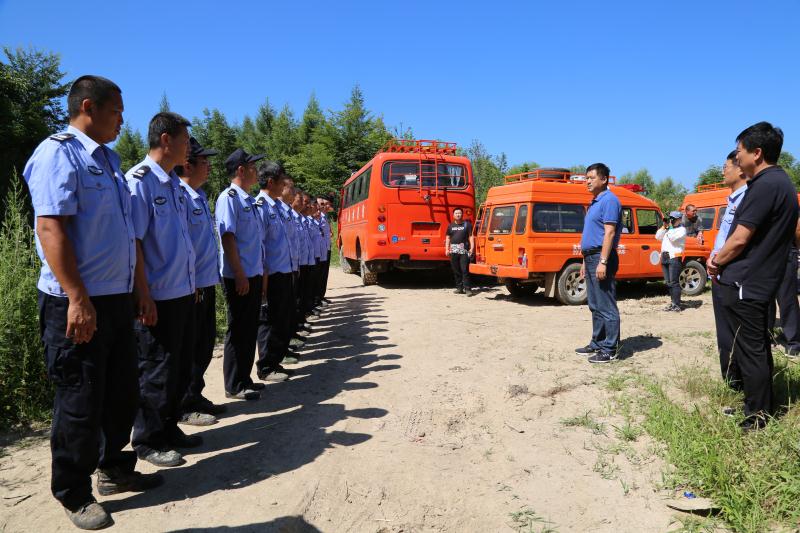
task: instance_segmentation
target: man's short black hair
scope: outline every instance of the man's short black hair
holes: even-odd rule
[[[453,213],[454,215],[456,211],[461,211],[463,215],[464,210],[462,209],[464,208],[459,207],[455,207],[457,208],[453,209]]]
[[[782,130],[765,121],[762,121],[747,128],[740,133],[736,139],[736,143],[741,143],[748,152],[753,152],[757,147],[762,150],[764,161],[769,164],[776,164],[781,153],[784,137]]]
[[[596,171],[597,175],[606,179],[606,182],[610,175],[610,170],[608,166],[603,163],[596,163],[587,167],[586,174],[587,174],[591,171]]]
[[[734,162],[735,164],[737,161],[737,150],[734,150],[730,152],[726,158],[726,160],[729,160]]]
[[[266,189],[270,180],[274,181],[278,181],[287,177],[282,163],[278,161],[265,161],[260,163],[257,170],[259,188]]]
[[[188,128],[191,124],[187,119],[176,113],[170,112],[158,112],[151,120],[149,124],[148,135],[149,148],[151,149],[160,147],[161,141],[161,135],[165,133],[172,137],[176,136],[181,132],[183,128]]]
[[[76,118],[80,113],[80,107],[83,100],[88,99],[100,106],[106,103],[112,96],[114,92],[121,94],[122,92],[119,86],[107,78],[91,75],[85,75],[76,79],[73,83],[68,94],[67,100],[69,118]]]

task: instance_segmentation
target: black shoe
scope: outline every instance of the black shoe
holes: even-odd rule
[[[733,417],[737,416],[739,410],[733,407],[724,407],[722,410],[722,414],[729,417]]]
[[[593,348],[589,345],[583,347],[575,349],[575,353],[579,355],[583,355],[586,356],[594,354],[598,352],[599,350]]]
[[[765,417],[758,415],[751,415],[746,417],[744,421],[739,424],[742,431],[746,433],[759,430],[765,428],[767,421]]]
[[[65,512],[74,525],[80,529],[89,530],[95,530],[102,529],[111,525],[114,523],[112,519],[99,503],[93,499],[73,511],[65,508]]]
[[[135,471],[131,472],[123,472],[118,468],[100,469],[96,472],[97,476],[97,485],[98,493],[103,496],[107,496],[127,492],[141,492],[163,485],[164,479],[160,474],[144,474]]]
[[[139,459],[146,461],[158,467],[173,467],[178,466],[184,463],[182,455],[178,452],[174,450],[164,449],[166,450],[152,450],[143,455],[139,456]]]
[[[460,288],[456,288],[454,291],[454,294],[464,294],[464,289]]]
[[[258,376],[261,380],[274,383],[286,381],[290,377],[288,373],[278,370],[268,370],[266,371],[259,371]]]
[[[261,383],[257,383],[253,382],[247,387],[250,389],[256,391],[261,391],[265,389],[265,385]]]
[[[591,363],[606,363],[611,362],[617,360],[617,354],[609,352],[598,352],[587,359]]]
[[[291,350],[287,350],[285,357],[292,357],[299,360],[302,356],[298,352]]]
[[[206,398],[202,396],[197,403],[196,410],[200,412],[210,414],[215,416],[226,412],[227,408],[223,405],[215,404]]]
[[[203,441],[202,437],[198,435],[188,435],[186,434],[178,428],[175,431],[167,443],[176,448],[194,448],[202,445]]]
[[[475,289],[466,289],[466,293],[468,297],[476,296],[477,292]]]

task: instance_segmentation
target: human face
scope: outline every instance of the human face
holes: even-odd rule
[[[101,105],[96,105],[91,102],[88,112],[92,120],[92,128],[95,140],[102,144],[109,143],[116,139],[120,132],[121,127],[124,122],[123,118],[124,104],[120,93],[116,91],[112,91],[111,97]]]
[[[742,143],[740,141],[737,146],[737,164],[747,178],[752,178],[755,174],[755,170],[758,165],[758,160],[762,157],[761,148],[757,148],[752,152],[748,152]]]
[[[454,221],[458,223],[460,223],[463,217],[463,214],[462,210],[458,209],[453,212]]]
[[[184,167],[187,171],[187,176],[190,177],[201,185],[207,181],[210,169],[210,163],[207,156],[197,156],[195,164],[188,164]]]
[[[256,165],[254,162],[238,167],[243,169],[242,174],[242,181],[246,188],[247,189],[251,188],[258,180],[257,173]]]
[[[284,186],[282,191],[281,198],[286,204],[290,205],[293,203],[295,195],[294,191],[293,180],[287,179]]]
[[[685,213],[688,219],[693,221],[696,217],[696,208],[694,207],[688,207],[685,209]]]
[[[302,213],[304,208],[304,204],[303,195],[301,194],[296,194],[294,200],[292,204],[292,208],[299,213]]]
[[[599,176],[596,170],[590,170],[586,175],[587,190],[595,196],[596,196],[601,192],[606,189],[607,185],[607,178]]]
[[[731,187],[744,178],[743,172],[734,160],[726,160],[723,166],[723,184],[728,187]]]
[[[178,134],[172,137],[168,135],[166,137],[167,140],[165,148],[166,152],[176,165],[180,165],[184,164],[188,156],[190,147],[188,130],[186,127],[182,127]]]

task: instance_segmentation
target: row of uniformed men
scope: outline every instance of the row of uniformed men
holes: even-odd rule
[[[254,157],[238,149],[226,161],[232,184],[218,199],[216,216],[222,251],[219,255],[213,220],[201,186],[208,177],[208,157],[214,153],[189,140],[188,121],[174,113],[159,113],[149,122],[147,158],[123,177],[118,154],[104,145],[119,136],[124,106],[119,86],[99,76],[82,76],[73,83],[68,96],[69,128],[41,142],[23,170],[35,212],[37,250],[42,261],[38,287],[41,330],[48,374],[56,389],[51,434],[52,468],[51,490],[77,528],[97,529],[113,522],[92,495],[91,476],[96,470],[100,495],[151,489],[164,482],[159,474],[144,475],[133,470],[138,457],[159,466],[174,466],[184,462],[176,448],[198,446],[203,439],[183,433],[177,422],[208,424],[223,408],[202,397],[204,373],[210,361],[215,339],[215,285],[222,279],[229,312],[223,365],[226,397],[252,400],[265,385],[250,380],[257,334],[259,347],[258,376],[270,381],[288,378],[281,365],[291,355],[290,344],[300,345],[299,330],[309,328],[304,319],[322,303],[330,244],[329,226],[317,203],[296,192],[280,165],[265,161],[257,171]],[[246,192],[258,181],[263,189],[257,201]],[[135,452],[122,451],[131,441]]]

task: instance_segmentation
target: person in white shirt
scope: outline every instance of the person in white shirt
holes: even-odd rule
[[[679,279],[683,266],[682,259],[687,232],[682,223],[682,213],[673,210],[664,221],[664,225],[658,229],[655,238],[661,242],[661,263],[665,281],[671,297],[671,304],[665,308],[665,311],[676,312],[681,312],[681,290]]]

